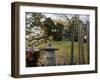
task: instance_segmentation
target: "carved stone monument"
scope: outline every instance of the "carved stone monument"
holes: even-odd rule
[[[46,51],[46,56],[47,64],[45,65],[50,66],[56,65],[56,62],[55,51],[59,50],[57,48],[53,48],[51,44],[49,43],[47,48],[43,48],[40,50]]]

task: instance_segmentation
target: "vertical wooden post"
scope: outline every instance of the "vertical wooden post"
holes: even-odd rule
[[[71,53],[70,60],[70,64],[74,64],[74,20],[71,26]]]
[[[86,32],[87,38],[86,42],[88,47],[87,48],[87,62],[89,65],[89,27],[90,25],[88,21],[86,24],[86,30],[87,34]]]
[[[84,24],[82,22],[82,29],[81,33],[82,45],[82,64],[85,64],[85,60],[84,51]]]
[[[84,36],[83,25],[82,21],[80,21],[78,27],[78,38],[79,48],[79,52],[78,50],[79,54],[79,64],[84,64],[85,63],[84,56],[84,47],[83,38]]]
[[[83,63],[82,62],[81,49],[81,34],[80,36],[81,30],[81,22],[80,20],[78,27],[78,38],[79,48],[79,52],[78,50],[79,54],[79,64]]]

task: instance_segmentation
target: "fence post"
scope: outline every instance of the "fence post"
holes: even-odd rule
[[[74,64],[74,20],[71,26],[71,50],[70,63],[68,64],[72,64],[70,65]]]
[[[83,25],[82,21],[79,21],[78,30],[78,37],[79,49],[78,47],[79,51],[78,50],[79,54],[79,64],[81,64],[85,63],[84,58],[84,47],[83,38],[84,36]]]
[[[85,28],[86,26],[86,33],[87,37],[86,42],[88,47],[87,48],[87,62],[89,65],[89,26],[90,26],[89,22],[87,22]]]

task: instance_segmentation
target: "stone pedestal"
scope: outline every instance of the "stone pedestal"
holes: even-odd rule
[[[56,60],[55,51],[59,50],[57,48],[47,47],[48,48],[43,48],[40,50],[45,51],[46,51],[46,56],[47,64],[45,65],[50,66],[56,65]]]

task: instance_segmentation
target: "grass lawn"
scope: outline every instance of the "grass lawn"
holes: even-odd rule
[[[70,61],[71,45],[71,41],[53,41],[51,42],[52,46],[52,47],[57,48],[60,50],[56,51],[56,57],[57,55],[60,60],[59,56],[63,56],[66,57],[66,61],[68,65]],[[74,61],[77,65],[79,61],[78,60],[78,42],[74,42]],[[88,63],[88,59],[87,54],[88,54],[87,49],[87,45],[88,44],[84,43],[84,49],[85,61],[86,65]],[[38,46],[36,47],[41,48],[43,48],[48,46],[48,43],[43,43],[42,45],[42,43]],[[61,59],[63,59],[62,57]]]

